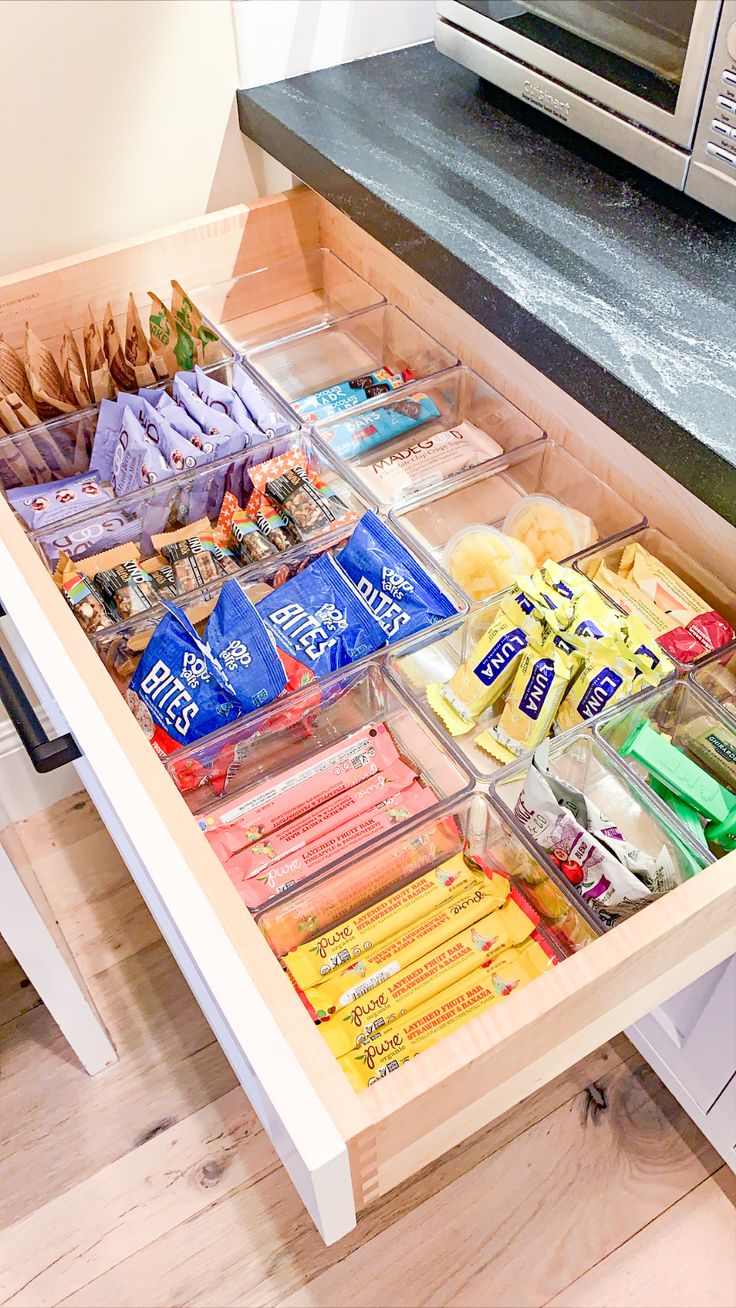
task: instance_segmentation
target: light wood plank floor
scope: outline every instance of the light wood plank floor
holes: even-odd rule
[[[91,1080],[81,1071],[38,998],[0,942],[0,1304],[151,1307],[206,1305],[350,1307],[448,1305],[571,1308],[736,1308],[736,1238],[734,1178],[659,1081],[622,1036],[364,1213],[355,1232],[330,1250],[318,1238],[86,796],[75,796],[15,828],[80,964],[121,1056],[119,1065]]]

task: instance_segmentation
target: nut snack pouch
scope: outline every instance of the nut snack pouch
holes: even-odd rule
[[[502,873],[490,871],[462,888],[449,901],[400,930],[395,935],[365,952],[348,966],[321,980],[319,984],[306,990],[305,996],[310,1005],[328,1012],[341,1009],[444,944],[500,907],[507,901],[510,891],[508,878]]]
[[[305,992],[335,971],[344,969],[365,952],[390,939],[408,926],[444,906],[464,891],[476,888],[489,879],[474,868],[459,853],[374,903],[362,908],[351,917],[309,941],[284,954],[283,961],[296,985]],[[336,887],[332,886],[333,914],[339,915],[340,908],[334,902]],[[506,890],[499,903],[505,900],[509,887],[506,881]],[[376,851],[376,860],[380,859],[380,851]]]
[[[314,423],[346,410],[350,410],[371,399],[399,388],[416,378],[409,368],[398,374],[385,366],[374,371],[348,380],[338,382],[317,392],[292,401],[292,406],[307,423]]]
[[[213,456],[218,458],[237,453],[249,447],[249,433],[241,429],[226,412],[208,405],[186,381],[180,373],[175,376],[173,386],[173,398],[199,426],[203,435],[208,438]]]
[[[491,963],[503,952],[529,938],[539,923],[539,917],[513,888],[503,905],[408,965],[403,962],[398,951],[394,961],[394,968],[388,979],[351,999],[339,1009],[320,1005],[320,985],[311,990],[313,1013],[319,1024],[320,1033],[336,1056],[348,1052],[351,1048],[372,1042],[396,1021],[401,1021],[409,1011],[420,1006],[479,967]]]
[[[385,644],[385,636],[381,627],[368,606],[330,554],[319,557],[272,593],[258,602],[257,609],[271,631],[284,663],[290,688],[305,685],[374,652]]]
[[[361,1090],[378,1081],[499,1000],[543,974],[558,962],[541,936],[533,936],[521,945],[502,952],[491,964],[481,966],[393,1024],[385,1034],[379,1031],[375,1039],[352,1050],[337,1060],[356,1090]]]
[[[382,799],[368,811],[354,816],[347,822],[299,849],[271,863],[260,872],[248,877],[243,877],[243,866],[250,868],[252,861],[250,850],[242,851],[224,866],[243,900],[252,910],[259,908],[275,895],[281,894],[320,872],[330,864],[357,850],[436,804],[437,796],[431,789],[414,780],[409,787],[397,795]]]
[[[201,314],[177,281],[172,279],[172,313],[175,320],[197,344],[197,356],[199,361],[206,364],[217,359],[219,339],[216,332],[203,320]]]
[[[113,381],[118,389],[122,391],[129,391],[134,390],[137,384],[136,372],[126,359],[117,329],[112,311],[111,305],[108,301],[104,312],[102,324],[103,347]]]
[[[227,580],[221,590],[216,605],[208,621],[205,636],[208,647],[223,669],[236,695],[242,711],[248,713],[269,703],[283,691],[286,685],[286,674],[274,644],[258,612],[239,584],[233,580]]]
[[[371,609],[384,632],[388,643],[413,634],[458,613],[456,607],[408,550],[374,512],[369,510],[358,521],[350,539],[337,556],[339,563]]]
[[[204,448],[203,431],[199,424],[186,410],[182,405],[177,403],[166,391],[162,391],[155,399],[155,393],[143,390],[139,392],[152,403],[157,410],[176,432],[199,447]]]
[[[114,398],[116,391],[105,353],[103,343],[92,309],[88,305],[88,318],[83,335],[85,362],[88,386],[96,402]]]
[[[258,444],[263,438],[263,434],[253,420],[246,406],[234,390],[203,371],[200,367],[196,366],[194,370],[194,388],[198,396],[213,409],[227,415],[250,436],[250,444]]]
[[[78,407],[74,395],[67,393],[62,375],[51,351],[37,336],[27,322],[25,332],[26,367],[34,402],[33,406],[42,419],[53,417],[60,413],[71,413]]]
[[[168,369],[169,375],[173,375],[177,368],[191,370],[196,362],[201,360],[201,343],[193,337],[181,322],[177,321],[163,302],[155,293],[149,291],[148,295],[152,303],[149,316],[149,336],[154,353],[160,354]]]
[[[126,694],[126,699],[140,725],[158,753],[163,756],[216,730],[240,715],[241,709],[235,692],[224,671],[205,643],[201,641],[185,614],[175,606],[162,601],[166,610],[141,657]]]
[[[129,296],[127,307],[124,354],[126,362],[134,372],[137,388],[154,385],[156,378],[153,367],[153,354],[143,327],[132,291]]]
[[[210,843],[223,861],[247,846],[279,828],[286,827],[322,808],[354,787],[383,772],[388,772],[400,762],[399,755],[388,728],[381,722],[367,725],[258,787],[239,796],[229,798],[216,809],[207,813],[199,822]]]
[[[147,436],[143,428],[130,407],[123,408],[113,453],[111,480],[116,495],[121,496],[141,488],[172,477],[174,472],[161,451]]]
[[[7,497],[10,504],[33,532],[37,531],[60,519],[103,504],[113,498],[112,488],[102,484],[98,473],[92,472],[65,479],[8,490]]]
[[[264,435],[274,438],[288,434],[292,429],[292,424],[276,409],[273,401],[241,363],[235,363],[233,370],[232,388],[246,407],[256,425]]]
[[[131,409],[143,428],[147,437],[160,451],[169,466],[177,473],[190,471],[211,461],[214,456],[214,446],[209,442],[203,442],[199,447],[181,435],[169,424],[164,415],[144,398],[138,395],[119,397],[125,408]]]
[[[440,417],[440,411],[428,395],[416,393],[392,404],[378,407],[370,413],[345,419],[332,427],[321,429],[320,434],[334,453],[349,460],[432,420]],[[411,451],[402,451],[394,460],[405,460],[406,473],[403,478],[398,468],[393,469],[393,483],[389,482],[391,495],[397,490],[411,488],[412,480],[410,471]],[[417,467],[417,456],[424,446],[427,456],[430,449],[440,450],[439,438],[435,437],[412,448],[415,453],[414,466]],[[362,476],[382,465],[374,465],[374,469],[360,471]],[[447,460],[447,471],[457,466]],[[431,460],[425,456],[425,467]],[[391,464],[392,460],[386,459],[384,465]],[[376,479],[380,483],[380,474]]]

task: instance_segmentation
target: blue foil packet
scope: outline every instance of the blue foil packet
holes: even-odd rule
[[[351,410],[367,401],[397,389],[414,380],[414,375],[408,372],[396,373],[386,367],[339,382],[292,402],[292,406],[306,422],[313,423],[341,412]]]
[[[287,685],[290,689],[307,684],[375,651],[385,644],[384,632],[369,608],[331,555],[324,554],[259,602],[256,607],[272,634],[286,669]]]
[[[420,426],[426,422],[440,417],[440,410],[427,394],[414,394],[355,417],[346,419],[333,427],[321,428],[319,434],[333,452],[348,460]]]
[[[337,556],[338,562],[369,606],[382,628],[389,643],[421,631],[431,625],[456,614],[458,610],[451,600],[428,575],[422,566],[373,511],[367,511],[358,522],[350,539]]]
[[[242,711],[247,713],[271,702],[285,689],[287,679],[283,664],[261,616],[240,585],[234,580],[229,580],[223,587],[206,629],[207,644],[224,671],[237,696]]]
[[[180,609],[163,601],[167,612],[158,624],[143,654],[126,693],[127,702],[158,754],[166,755],[216,730],[239,716],[241,709],[235,690],[219,662],[208,647],[198,636],[190,621]]]

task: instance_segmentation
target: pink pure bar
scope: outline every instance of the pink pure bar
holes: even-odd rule
[[[388,772],[399,760],[399,755],[388,728],[382,723],[371,723],[318,753],[309,760],[282,773],[276,779],[229,800],[202,817],[200,824],[218,857],[224,862],[253,842],[294,821],[374,775]]]
[[[263,872],[248,878],[243,877],[241,869],[241,857],[237,855],[226,863],[226,870],[248,907],[254,909],[259,907],[272,897],[284,892],[319,871],[330,863],[352,852],[371,840],[426,810],[437,802],[437,795],[429,788],[414,780],[409,788],[393,798],[384,799],[372,809],[299,850],[269,865]]]
[[[351,824],[353,820],[384,802],[394,799],[417,779],[416,771],[399,759],[387,773],[379,773],[315,808],[302,817],[238,852],[237,861],[240,877],[247,879],[260,873],[274,863],[321,839],[334,829]]]

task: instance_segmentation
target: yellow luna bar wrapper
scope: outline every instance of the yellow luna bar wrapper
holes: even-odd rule
[[[285,954],[282,960],[299,988],[305,991],[335,970],[344,968],[365,951],[390,938],[410,924],[453,899],[466,887],[477,884],[480,873],[472,868],[461,854],[457,854],[384,898],[360,911],[345,921]]]
[[[561,705],[557,717],[557,726],[560,731],[568,730],[597,715],[619,700],[630,694],[637,675],[637,668],[622,652],[617,643],[602,639],[591,644],[583,660],[583,666]]]
[[[482,713],[494,703],[510,684],[522,654],[530,640],[542,640],[542,627],[525,595],[517,590],[503,599],[493,620],[468,657],[446,683],[427,687],[427,702],[454,737],[470,731]]]
[[[549,640],[541,650],[530,645],[523,654],[499,721],[477,738],[476,743],[494,758],[505,763],[536,747],[549,734],[563,697],[578,666],[578,657],[566,653]]]
[[[438,994],[426,1003],[410,1011],[404,1019],[395,1022],[385,1034],[378,1035],[376,1039],[353,1049],[338,1059],[339,1064],[355,1089],[359,1091],[378,1081],[499,1000],[541,975],[556,962],[536,939],[531,939],[520,946],[503,952],[489,967],[482,966]]]
[[[625,617],[623,638],[627,653],[637,669],[639,669],[648,685],[655,686],[667,675],[673,671],[673,664],[664,652],[646,623],[636,614],[632,612]]]
[[[306,998],[318,1014],[341,1009],[378,986],[402,969],[436,948],[502,905],[510,894],[510,883],[505,875],[495,872],[488,877],[480,876],[446,904],[416,921],[395,935],[364,954],[348,967],[324,979],[317,985],[306,990]]]
[[[382,984],[357,997],[333,1015],[319,1010],[319,1031],[335,1055],[339,1056],[357,1045],[370,1043],[392,1024],[480,966],[493,962],[503,951],[526,940],[535,929],[538,918],[522,906],[521,897],[514,898],[513,893],[505,904],[400,971]]]

